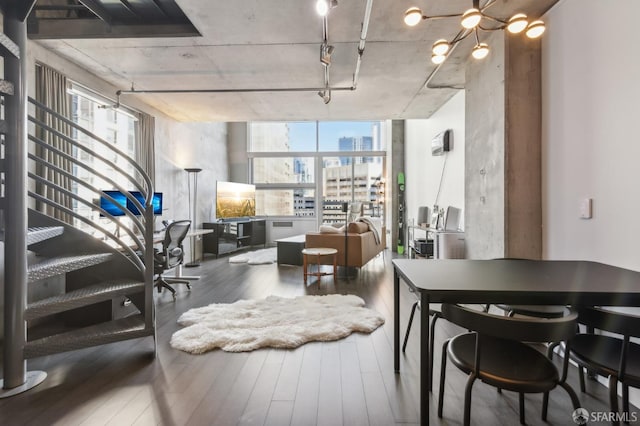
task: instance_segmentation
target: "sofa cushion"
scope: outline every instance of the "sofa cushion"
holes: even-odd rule
[[[320,234],[321,233],[329,233],[333,234],[344,233],[344,227],[342,227],[338,228],[331,225],[321,225],[319,229]]]
[[[361,234],[369,231],[369,227],[366,223],[360,222],[352,222],[348,224],[348,233],[354,233]]]

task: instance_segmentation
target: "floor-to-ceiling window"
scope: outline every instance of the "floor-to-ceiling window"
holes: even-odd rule
[[[71,98],[71,110],[72,120],[76,123],[133,158],[135,157],[135,133],[136,120],[134,113],[124,108],[115,109],[109,106],[109,101],[90,91],[80,86],[72,85],[69,94]],[[129,181],[109,164],[98,160],[87,152],[76,148],[73,155],[86,166],[98,170],[126,188],[130,186]],[[91,150],[103,156],[107,156],[110,161],[130,174],[133,174],[133,166],[118,155],[110,154],[107,148],[81,132],[74,129],[72,137]],[[102,190],[114,189],[113,185],[75,164],[73,174],[85,182]],[[75,211],[85,217],[97,219],[99,215],[97,211],[86,205],[75,201],[73,207]],[[85,199],[90,199],[96,195],[90,189],[73,182],[73,191]],[[77,218],[74,226],[89,231],[89,227]]]
[[[383,136],[383,121],[357,121],[315,122],[254,122],[249,125],[249,152],[251,180],[256,186],[256,214],[272,216],[320,216],[322,223],[328,223],[344,221],[344,215],[341,211],[342,202],[362,202],[367,215],[382,216],[384,212],[384,180],[386,145]]]

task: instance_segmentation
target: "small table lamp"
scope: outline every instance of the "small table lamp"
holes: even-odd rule
[[[191,231],[195,230],[197,226],[197,174],[203,170],[200,168],[187,168],[183,169],[188,173],[188,182],[189,204],[189,211],[191,223]],[[194,240],[195,236],[190,236],[191,258],[192,262],[185,264],[185,267],[193,267],[200,266],[200,262],[196,260]],[[191,189],[193,186],[193,196]]]

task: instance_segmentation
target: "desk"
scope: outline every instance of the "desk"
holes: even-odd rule
[[[420,367],[420,421],[423,426],[429,424],[429,385],[430,381],[428,364],[429,320],[429,303],[460,303],[483,304],[488,303],[556,305],[640,306],[640,272],[589,261],[515,260],[446,260],[428,261],[405,259],[394,259],[394,368],[397,373],[400,369],[400,321],[399,302],[400,278],[419,295],[421,300]]]
[[[190,229],[184,238],[191,238],[202,235],[211,233],[214,231],[211,229]],[[183,264],[179,264],[175,269],[175,278],[186,280],[196,280],[200,279],[200,276],[186,276],[182,275]],[[195,264],[195,253],[192,252],[191,255],[192,263],[195,266],[199,266],[199,264]],[[162,233],[162,238],[164,238],[164,233]],[[192,247],[196,247],[193,244]],[[163,240],[161,238],[160,242]],[[154,241],[155,244],[155,238]]]

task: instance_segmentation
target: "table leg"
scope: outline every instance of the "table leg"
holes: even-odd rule
[[[307,265],[308,267],[307,260],[307,255],[305,254],[303,254],[303,265],[304,283],[306,286],[307,282]]]
[[[400,330],[399,307],[400,307],[399,300],[399,283],[400,279],[398,274],[394,267],[394,371],[399,373],[400,369],[400,346],[399,341],[400,337]]]
[[[431,383],[429,359],[429,336],[430,332],[429,328],[429,296],[425,293],[421,291],[421,307],[420,314],[421,318],[420,357],[420,413],[421,419],[420,423],[423,425],[428,425],[430,416],[430,399],[429,384]]]
[[[333,271],[334,285],[338,284],[337,283],[337,254],[334,254],[333,257]]]

